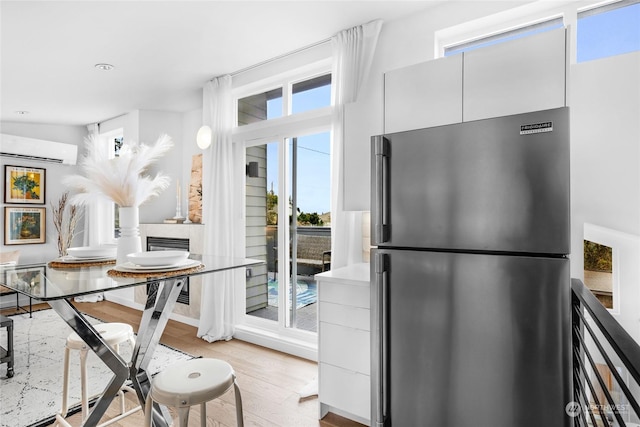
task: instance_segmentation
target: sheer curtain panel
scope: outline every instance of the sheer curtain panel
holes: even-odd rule
[[[231,91],[232,87],[232,78],[228,75],[208,81],[203,90],[203,124],[212,127],[212,146],[203,153],[203,222],[205,226],[204,253],[230,257],[236,256],[237,245],[235,233],[237,217],[234,213],[233,178],[234,156],[232,142],[232,131],[234,123],[234,104]],[[199,326],[197,336],[209,342],[231,339],[234,332],[235,315],[234,310],[234,271],[228,271],[203,276],[201,310]]]
[[[378,20],[339,32],[332,38],[333,64],[333,77],[332,94],[334,109],[334,114],[332,122],[332,206],[332,269],[348,265],[362,261],[362,212],[344,211],[344,171],[343,148],[345,143],[344,138],[344,113],[345,105],[357,101],[359,91],[369,72],[383,21]]]

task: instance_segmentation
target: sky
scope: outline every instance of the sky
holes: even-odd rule
[[[325,132],[319,134],[302,136],[297,138],[298,151],[297,184],[298,196],[297,205],[301,212],[322,214],[330,211],[330,132]],[[298,113],[330,105],[331,91],[330,85],[294,94],[292,100],[292,113]],[[276,142],[267,145],[267,191],[270,191],[273,185],[274,192],[278,195],[278,155]],[[282,99],[278,98],[267,102],[267,118],[269,119],[282,116]],[[288,140],[289,148],[292,140]],[[289,165],[291,168],[291,157]]]
[[[606,12],[582,17],[578,20],[577,31],[577,61],[581,62],[640,50],[640,2]],[[298,146],[298,206],[301,211],[309,213],[316,212],[320,214],[330,210],[330,133],[325,133],[300,137],[297,139]],[[329,85],[319,88],[294,94],[292,101],[292,114],[330,105],[331,89]],[[278,185],[277,144],[269,144],[267,150],[267,190],[273,189],[278,194]],[[282,98],[268,101],[268,119],[282,116]],[[478,45],[476,48],[561,27],[562,23],[558,25],[523,33],[500,40]]]
[[[608,12],[589,16],[579,19],[577,29],[577,42],[578,48],[577,61],[581,62],[640,50],[640,2],[632,5],[612,10]]]

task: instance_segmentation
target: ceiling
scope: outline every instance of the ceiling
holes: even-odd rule
[[[83,125],[108,119],[138,109],[184,112],[200,108],[202,85],[212,77],[233,72],[329,38],[338,31],[376,19],[392,20],[436,5],[434,1],[244,1],[0,1],[0,121]],[[110,71],[101,71],[93,66],[98,63],[109,63],[116,67]]]

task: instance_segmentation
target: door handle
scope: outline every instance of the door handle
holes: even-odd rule
[[[388,390],[387,361],[388,338],[387,289],[388,285],[387,268],[388,255],[375,252],[372,267],[373,291],[371,295],[371,322],[372,338],[371,342],[372,348],[371,354],[372,408],[372,416],[371,425],[377,427],[384,427],[387,414]]]
[[[373,162],[372,185],[372,203],[373,207],[372,212],[371,232],[372,244],[374,246],[380,243],[387,242],[389,238],[388,215],[387,184],[389,148],[389,141],[383,136],[380,135],[371,137],[372,143]]]

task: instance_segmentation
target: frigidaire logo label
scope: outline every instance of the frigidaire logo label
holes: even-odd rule
[[[541,123],[529,124],[520,126],[520,135],[535,134],[535,133],[552,132],[553,130],[553,122],[543,122]]]

